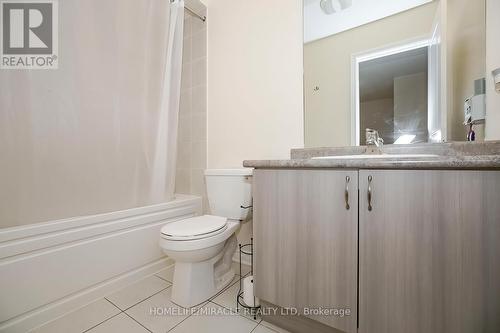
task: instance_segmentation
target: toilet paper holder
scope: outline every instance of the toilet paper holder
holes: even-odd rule
[[[253,239],[252,237],[249,244],[239,244],[239,275],[240,273],[239,290],[236,299],[236,304],[237,312],[241,311],[240,310],[240,306],[244,308],[245,310],[249,310],[255,321],[257,318],[257,314],[261,306],[258,304],[258,300],[253,293],[252,289],[253,300],[253,304],[251,305],[245,303],[244,298],[244,292],[243,283],[244,279],[247,275],[243,276],[242,269],[242,254],[246,255],[250,257],[250,272],[248,275],[252,277],[251,283],[253,288]]]

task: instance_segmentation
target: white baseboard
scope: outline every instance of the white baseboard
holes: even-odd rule
[[[164,204],[99,215],[64,220],[0,230],[0,332],[24,332],[83,306],[145,276],[150,275],[170,265],[171,261],[165,257],[158,245],[161,227],[170,222],[201,214],[201,198],[190,196],[178,196],[174,201]]]

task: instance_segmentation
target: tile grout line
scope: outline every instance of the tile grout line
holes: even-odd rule
[[[240,275],[235,273],[235,277],[237,276],[238,278],[236,282],[227,285],[224,289],[220,291],[215,295],[208,299],[207,302],[217,297],[223,293],[224,292],[249,274],[251,272],[249,272],[242,276]],[[171,284],[169,287],[171,287],[173,286],[173,282],[166,279],[160,276],[156,275],[156,273],[155,272],[154,276],[159,278]]]
[[[121,314],[123,311],[118,307],[110,301],[105,297],[102,298],[114,306],[117,310],[118,308],[119,312],[112,316],[106,319],[91,327],[87,329],[82,332],[83,333],[87,332],[98,326],[115,317]]]
[[[197,313],[204,307],[210,303],[228,310],[233,313],[237,313],[233,311],[231,310],[233,309],[229,309],[226,307],[221,305],[210,300],[209,299],[204,305],[197,309],[194,313],[190,315],[171,329],[171,330],[170,330],[166,332],[170,332],[176,327],[189,318]],[[255,323],[255,327],[248,333],[252,333],[261,323],[262,319],[258,322],[257,322],[239,314],[237,312],[238,316],[246,319],[251,321],[251,322]],[[274,332],[276,331],[269,329]]]
[[[121,311],[121,312],[125,311],[123,310],[111,301],[105,296],[104,299],[106,300]]]
[[[146,298],[139,301],[128,307],[123,310],[121,308],[106,297],[102,297],[110,303],[120,311],[116,314],[99,323],[81,333],[87,332],[93,329],[111,319],[123,313],[149,332],[154,333],[151,331],[137,320],[127,313],[125,312],[133,307],[143,302],[164,291],[173,286],[172,282],[169,281],[155,274],[152,275],[164,281],[170,283],[170,285],[151,295]],[[193,313],[189,315],[166,332],[170,332],[189,318],[197,313],[205,306],[210,303],[211,303],[224,308],[234,313],[234,311],[213,301],[217,297],[225,292],[249,274],[249,272],[243,276],[236,274],[234,275],[238,277],[234,283],[230,284],[203,304]],[[240,316],[257,324],[254,328],[250,333],[254,330],[259,326],[262,319],[258,322],[248,318],[236,312]]]
[[[117,308],[121,311],[112,316],[97,324],[81,332],[83,333],[87,332],[91,330],[108,321],[114,318],[124,312]]]
[[[154,333],[146,327],[141,323],[128,314],[124,311],[123,313],[134,321],[149,332],[152,333]]]
[[[150,330],[126,312],[137,305],[149,299],[173,286],[172,282],[167,280],[162,277],[155,274],[151,275],[159,279],[170,284],[166,287],[143,299],[122,310],[118,305],[114,303],[108,298],[110,296],[104,296],[103,299],[111,304],[115,308],[119,311],[115,314],[82,331],[82,333],[88,332],[93,329],[99,326],[123,313],[148,331],[152,333],[152,331]],[[241,316],[254,322],[257,322],[250,319],[225,306],[219,304],[213,300],[224,293],[232,287],[242,279],[250,273],[248,272],[243,276],[236,274],[234,276],[238,278],[232,283],[227,285],[225,288],[205,302],[198,308],[177,324],[167,331],[169,332],[178,326],[190,317],[197,314],[204,307],[211,303],[226,309]],[[254,329],[261,324],[262,318],[257,324],[257,325]]]
[[[253,333],[259,326],[265,327],[264,328],[269,330],[275,333],[279,333],[279,332],[271,328],[266,326],[267,325],[263,325],[262,323],[260,323],[249,333]]]
[[[192,313],[185,318],[170,329],[166,331],[169,332],[170,332],[189,318],[193,316],[194,314],[198,313],[201,308],[205,306],[210,302],[208,301],[202,305],[193,313]]]
[[[123,313],[149,332],[154,333],[146,327],[141,323],[126,312],[126,311],[139,304],[162,292],[171,287],[171,285],[153,294],[146,298],[123,310],[111,301],[105,297],[103,298],[105,299],[118,309],[121,311],[117,314],[112,317],[109,318],[103,322],[91,328],[91,329],[120,314]],[[186,317],[184,320],[187,319]]]
[[[172,329],[167,330],[167,332],[171,332],[172,331],[181,324],[193,315],[191,314],[189,315],[181,321],[171,328]]]
[[[259,325],[260,327],[260,323],[258,324],[249,332],[252,333],[256,330]]]
[[[159,291],[140,301],[129,307],[124,310],[122,310],[115,304],[105,297],[105,299],[115,306],[116,307],[122,312],[120,313],[124,313],[129,317],[135,321],[150,332],[152,332],[144,326],[138,321],[126,312],[127,311],[133,307],[145,301],[162,292],[173,286],[171,283],[169,286]],[[173,327],[170,330],[166,331],[169,332],[186,320],[193,315],[191,314],[190,314],[180,322]],[[170,282],[162,278],[157,276],[158,278],[162,279],[162,280],[170,283]],[[200,310],[202,306],[195,311],[195,313],[196,313]],[[205,303],[203,306],[206,305]]]
[[[154,275],[154,276],[159,278],[163,280],[164,281],[169,282],[167,283],[173,284],[173,282],[172,281],[168,281],[168,280],[162,277],[155,274]]]
[[[232,313],[237,314],[237,315],[249,320],[250,320],[258,325],[262,322],[262,318],[259,319],[261,320],[256,319],[254,320],[252,316],[252,319],[251,319],[246,316],[242,315],[240,312],[215,302],[216,301],[209,301],[209,303],[211,303],[223,308],[230,311]]]
[[[208,301],[210,301],[216,298],[222,294],[234,285],[239,282],[242,278],[240,275],[236,274],[234,275],[240,277],[233,283],[228,284],[226,287],[213,296],[208,299]]]
[[[123,312],[124,312],[141,303],[145,301],[162,292],[171,287],[171,285],[167,287],[166,287],[143,299],[126,308],[123,310],[117,305],[115,304],[106,297],[103,297],[107,300]]]
[[[262,317],[259,321],[252,319],[251,319],[243,315],[238,311],[233,311],[233,309],[227,307],[216,302],[215,299],[220,296],[237,283],[245,277],[251,273],[249,272],[242,277],[241,275],[237,274],[235,275],[239,276],[239,279],[233,283],[229,285],[217,294],[211,298],[210,298],[208,302],[224,308],[232,312],[236,313],[242,317],[258,323],[259,326],[262,321]]]

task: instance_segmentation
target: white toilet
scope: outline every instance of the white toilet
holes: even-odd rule
[[[199,216],[170,223],[162,228],[161,233],[160,246],[167,255],[175,260],[175,268],[172,291],[172,302],[186,308],[194,306],[207,300],[230,283],[235,274],[231,267],[233,255],[237,247],[237,242],[235,234],[239,227],[241,222],[247,220],[251,211],[252,200],[251,193],[251,183],[252,169],[218,169],[205,171],[207,194],[211,212],[218,216],[210,215]]]

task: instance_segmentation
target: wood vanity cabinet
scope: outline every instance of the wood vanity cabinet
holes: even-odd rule
[[[351,312],[349,316],[340,317],[330,316],[309,316],[314,319],[347,332],[356,332],[357,274],[358,196],[357,185],[358,171],[310,170],[259,170],[254,171],[253,183],[254,193],[254,217],[255,285],[256,295],[268,302],[282,307],[311,308],[349,308]],[[346,198],[349,206],[347,210]]]
[[[351,316],[341,318],[332,316],[311,318],[346,332],[375,333],[500,333],[500,208],[500,171],[416,170],[363,170],[359,171],[332,169],[277,169],[271,170],[257,169],[254,174],[254,203],[255,279],[256,295],[267,302],[283,307],[304,307],[351,308]],[[349,177],[348,193],[350,209],[345,208],[346,177]]]
[[[359,172],[360,190],[359,223],[359,333],[389,333],[393,332],[418,333],[453,333],[500,332],[500,171],[414,170],[363,170]],[[372,211],[368,209],[369,176],[371,180]]]

